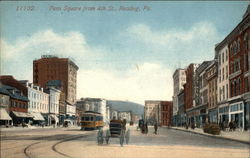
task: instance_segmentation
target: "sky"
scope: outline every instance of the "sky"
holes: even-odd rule
[[[212,60],[214,57],[214,49],[215,45],[223,40],[237,25],[241,21],[249,3],[248,1],[235,2],[217,1],[207,1],[203,2],[193,1],[104,1],[79,1],[43,2],[21,1],[17,2],[13,1],[6,2],[0,1],[0,27],[1,35],[0,40],[1,44],[0,65],[1,75],[12,75],[18,80],[28,80],[32,83],[33,60],[41,58],[41,55],[56,55],[59,57],[70,57],[79,67],[77,74],[77,98],[86,97],[96,97],[115,100],[126,100],[138,103],[143,104],[145,100],[172,100],[173,92],[173,81],[172,76],[176,68],[185,68],[191,63],[201,63],[206,60]]]

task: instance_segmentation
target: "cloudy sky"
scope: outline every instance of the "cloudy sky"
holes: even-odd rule
[[[170,2],[111,2],[81,2],[77,1],[73,2],[1,2],[0,3],[1,59],[1,74],[6,75],[12,75],[18,80],[28,79],[32,83],[32,78],[33,60],[41,57],[41,55],[48,54],[56,55],[60,57],[71,57],[79,67],[77,79],[77,98],[86,97],[99,97],[109,99],[116,99],[133,101],[139,103],[144,104],[144,100],[171,100],[173,91],[173,84],[172,75],[175,69],[180,67],[185,68],[190,63],[200,63],[205,60],[210,60],[214,58],[214,45],[225,38],[241,20],[249,2],[248,1],[238,2],[186,2],[182,1]],[[70,7],[76,7],[76,10],[64,10]],[[32,6],[27,9],[33,8],[33,10],[24,10],[26,6]],[[96,10],[100,7],[105,7],[107,10]],[[129,8],[129,10],[119,10],[125,7]]]

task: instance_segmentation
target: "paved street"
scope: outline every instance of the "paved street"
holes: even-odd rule
[[[204,157],[208,158],[213,157],[242,157],[249,158],[249,145],[227,140],[217,139],[190,133],[164,128],[159,128],[159,134],[157,135],[153,134],[153,128],[149,126],[149,134],[142,134],[134,127],[130,127],[131,135],[129,145],[124,145],[124,147],[120,147],[118,138],[111,138],[110,143],[111,144],[97,145],[96,140],[97,131],[80,131],[79,128],[66,128],[30,129],[7,131],[1,131],[1,158],[21,158],[30,157],[34,158],[49,157],[53,158],[74,157],[84,157],[88,158],[93,157],[112,157],[116,158],[119,157],[123,158],[138,157],[144,157],[148,158],[155,157]]]

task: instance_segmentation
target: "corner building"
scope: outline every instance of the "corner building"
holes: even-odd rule
[[[35,60],[33,62],[33,83],[40,86],[45,88],[47,83],[48,82],[52,80],[60,80],[62,83],[62,91],[65,95],[67,103],[71,104],[72,106],[76,101],[77,71],[79,69],[77,65],[71,60],[67,58],[59,58],[55,56],[47,55],[43,55],[41,59]]]

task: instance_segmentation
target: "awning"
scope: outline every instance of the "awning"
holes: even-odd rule
[[[37,112],[39,113],[32,112],[29,114],[33,115],[33,120],[38,120],[45,121],[44,117],[40,114],[42,113]]]
[[[57,121],[58,121],[58,117],[55,115],[50,115],[51,119]]]
[[[4,108],[0,108],[0,120],[12,120],[12,119]]]
[[[12,111],[13,113],[16,117],[25,118],[33,118],[33,116],[32,115],[28,113],[20,112]]]

